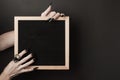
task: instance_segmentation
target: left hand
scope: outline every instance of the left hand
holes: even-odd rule
[[[29,64],[30,66],[34,61],[35,60],[30,58],[32,58],[32,54],[27,55],[29,56],[24,57],[24,58],[19,61],[16,62],[15,60],[12,60],[6,67],[3,71],[0,77],[0,80],[9,80],[13,77],[17,75],[25,72],[29,72],[34,70],[36,68],[29,68]],[[19,53],[19,56],[22,58],[22,56],[26,54],[27,52],[28,51],[24,50],[23,51]]]

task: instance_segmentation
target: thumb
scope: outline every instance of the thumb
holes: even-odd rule
[[[42,16],[46,16],[50,13],[52,9],[52,5],[49,5],[47,9],[40,15]]]

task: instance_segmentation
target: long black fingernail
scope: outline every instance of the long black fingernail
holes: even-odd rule
[[[50,6],[54,3],[52,2],[50,2],[49,5]]]
[[[49,17],[48,22],[54,21],[54,18],[50,18]]]
[[[31,53],[31,52],[30,48],[28,48],[26,49],[27,53]]]
[[[35,61],[35,58],[32,59]]]
[[[34,71],[38,70],[38,67],[36,67],[33,69]]]

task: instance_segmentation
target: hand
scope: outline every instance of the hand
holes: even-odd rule
[[[16,62],[13,60],[7,65],[7,67],[4,69],[3,73],[1,74],[1,76],[0,76],[0,80],[10,80],[10,78],[12,78],[12,77],[25,72],[30,72],[30,71],[33,71],[35,68],[26,68],[34,62],[34,60],[30,58],[32,58],[32,54],[30,54],[22,59],[20,61]],[[21,53],[19,53],[19,56],[22,57],[27,51],[26,50],[23,50]],[[30,61],[29,59],[31,59]],[[29,61],[28,60],[29,60]]]
[[[53,18],[54,19],[58,19],[59,17],[65,15],[63,13],[59,13],[59,12],[52,11],[52,6],[50,4],[49,6],[41,15],[41,16],[46,17]]]

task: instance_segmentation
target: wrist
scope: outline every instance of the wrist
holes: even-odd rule
[[[2,72],[0,76],[0,80],[10,80],[10,77],[7,73],[3,72]]]

